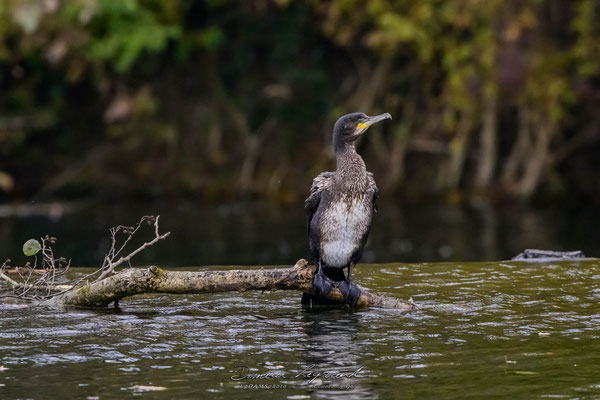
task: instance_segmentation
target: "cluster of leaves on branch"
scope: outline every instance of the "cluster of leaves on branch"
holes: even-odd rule
[[[101,281],[105,278],[115,274],[115,269],[126,263],[130,268],[132,258],[141,252],[169,236],[171,232],[159,233],[159,216],[143,216],[135,226],[119,226],[110,228],[111,245],[100,268],[90,273],[72,280],[66,279],[71,263],[63,257],[55,258],[52,247],[56,242],[56,238],[46,235],[41,240],[31,239],[26,242],[23,247],[23,253],[29,257],[35,257],[33,262],[26,262],[24,266],[12,266],[10,258],[0,265],[0,298],[9,297],[32,301],[47,300],[71,291],[81,290],[85,293],[90,283]],[[151,240],[133,244],[141,229],[146,226],[153,226],[154,236]]]
[[[61,283],[69,270],[71,262],[63,257],[55,258],[54,252],[51,246],[56,243],[56,238],[46,235],[39,240],[31,239],[26,242],[23,247],[24,254],[29,257],[34,257],[33,263],[28,261],[23,267],[18,267],[12,268],[10,264],[11,260],[6,260],[0,267],[0,283],[4,283],[8,287],[9,291],[0,290],[0,297],[13,297],[30,300],[34,300],[52,297],[59,291],[68,289],[69,287],[65,288]],[[7,274],[11,273],[17,280],[10,278]]]
[[[600,135],[600,4],[598,0],[420,0],[331,0],[234,2],[226,0],[183,1],[137,0],[6,0],[0,4],[0,199],[86,195],[100,192],[148,195],[189,195],[220,198],[246,193],[291,201],[302,198],[314,173],[331,168],[330,131],[335,118],[348,111],[391,112],[395,123],[373,129],[359,146],[387,194],[396,192],[412,198],[450,193],[453,200],[486,193],[501,197],[528,198],[537,193],[558,196],[575,192],[599,201],[600,164],[596,157]]]

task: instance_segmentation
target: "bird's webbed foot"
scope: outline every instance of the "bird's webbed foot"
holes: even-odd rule
[[[319,296],[321,295],[325,295],[333,288],[333,283],[331,279],[326,276],[323,272],[322,268],[319,264],[319,266],[316,273],[313,279],[313,286],[315,294]]]
[[[359,297],[360,297],[361,291],[357,285],[349,279],[338,282],[338,288],[344,297],[346,303],[353,307],[354,307]]]

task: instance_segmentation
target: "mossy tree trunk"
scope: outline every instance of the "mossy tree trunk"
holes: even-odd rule
[[[314,270],[305,260],[299,260],[292,268],[256,269],[219,271],[167,271],[154,266],[142,269],[128,268],[108,277],[71,290],[43,302],[48,305],[67,305],[93,307],[106,307],[111,303],[132,295],[147,293],[189,294],[255,290],[294,290],[313,294],[312,281]],[[406,310],[416,309],[415,304],[403,302],[397,299],[382,296],[363,291],[356,304],[356,308],[373,307]],[[343,295],[335,288],[325,297],[330,300],[343,301]]]

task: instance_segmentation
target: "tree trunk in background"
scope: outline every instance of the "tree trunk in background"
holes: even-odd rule
[[[466,157],[466,152],[470,139],[473,122],[471,115],[463,112],[457,125],[456,132],[454,137],[449,144],[450,158],[442,167],[443,168],[438,175],[437,189],[441,191],[448,190],[453,190],[458,188],[463,174]]]
[[[259,138],[254,136],[249,136],[246,141],[245,149],[246,149],[239,175],[239,187],[242,193],[248,193],[252,188],[252,183],[260,146]]]
[[[497,101],[497,91],[493,90],[491,94],[484,100],[481,135],[480,140],[479,163],[475,183],[479,189],[488,189],[493,176],[496,163],[498,150],[497,140],[497,131],[498,125],[497,110],[498,106]]]
[[[233,98],[229,95],[218,74],[213,57],[209,59],[207,70],[211,78],[209,79],[211,89],[218,105],[224,112],[232,123],[233,127],[240,137],[240,142],[244,144],[244,156],[241,163],[238,184],[239,192],[246,193],[251,191],[254,186],[254,177],[257,164],[261,154],[261,145],[264,141],[269,133],[273,130],[277,122],[274,112],[267,115],[261,125],[257,129],[252,130],[247,117],[248,113],[240,109]]]
[[[528,157],[523,176],[516,187],[515,192],[519,197],[528,198],[535,192],[541,182],[547,166],[551,160],[550,153],[550,146],[555,127],[548,116],[541,116],[538,114],[534,119],[535,123],[533,129],[535,129],[535,134],[536,138],[534,146]]]
[[[403,181],[404,177],[405,157],[410,137],[410,133],[414,126],[417,104],[417,96],[413,89],[410,96],[405,99],[402,109],[402,115],[399,116],[399,120],[396,127],[392,130],[392,142],[391,142],[388,160],[388,174],[385,181],[385,188],[394,189]]]
[[[362,70],[360,81],[358,83],[358,87],[355,89],[354,94],[346,103],[347,108],[367,113],[371,112],[374,103],[377,95],[381,90],[384,83],[388,82],[389,75],[391,71],[392,63],[391,57],[385,57],[373,68],[364,67],[358,69]]]
[[[389,76],[391,72],[392,62],[391,57],[387,57],[380,60],[378,64],[373,68],[366,62],[357,61],[357,66],[360,72],[357,87],[353,90],[353,94],[345,103],[344,108],[354,111],[363,112],[367,114],[375,112],[372,109],[378,94],[380,93],[384,84],[389,80]],[[378,159],[382,160],[386,160],[388,156],[387,146],[381,134],[380,130],[372,130],[366,138],[373,144],[373,149]],[[386,110],[379,110],[383,112]]]
[[[208,130],[208,134],[206,150],[207,150],[209,160],[213,163],[218,165],[222,163],[226,157],[223,150],[223,131],[219,114],[217,111],[218,106],[214,105],[211,109],[212,115],[210,118],[210,126]]]
[[[388,173],[385,186],[390,189],[394,189],[400,185],[404,178],[405,157],[409,138],[409,128],[407,123],[403,123],[393,131],[393,140],[391,146],[391,150],[389,154]]]
[[[507,160],[504,165],[501,180],[504,185],[509,189],[515,185],[518,179],[519,174],[522,170],[527,156],[531,150],[530,125],[530,117],[527,105],[521,102],[518,109],[518,128],[516,141],[513,145]]]

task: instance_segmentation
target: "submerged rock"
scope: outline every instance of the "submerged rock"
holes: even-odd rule
[[[512,260],[519,261],[541,261],[566,260],[581,259],[586,258],[582,251],[571,251],[565,252],[545,250],[531,249],[526,249],[525,251],[512,258]]]

